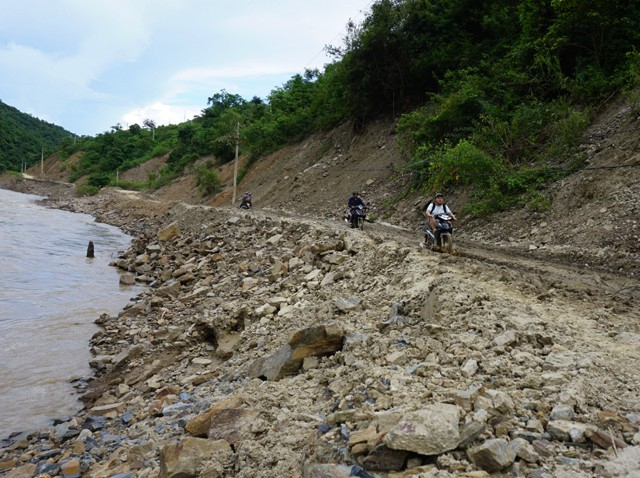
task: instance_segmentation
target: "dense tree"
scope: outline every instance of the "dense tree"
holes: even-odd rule
[[[143,126],[151,131],[152,135],[152,141],[155,140],[155,133],[156,125],[155,121],[154,121],[150,119],[145,119],[143,122]]]
[[[169,154],[168,165],[157,178],[156,186],[190,168],[201,158],[220,163],[233,159],[238,138],[241,153],[254,159],[317,131],[350,119],[357,128],[379,114],[397,119],[398,133],[415,179],[414,187],[427,188],[458,180],[459,169],[500,171],[500,178],[482,185],[496,200],[507,194],[519,194],[540,183],[536,168],[570,153],[587,121],[589,108],[640,81],[640,13],[638,0],[376,0],[362,23],[348,22],[342,45],[326,47],[334,60],[321,71],[307,70],[272,90],[265,100],[254,96],[250,101],[224,90],[210,96],[200,116],[180,125],[157,127],[150,119],[123,131],[118,123],[108,132],[72,143],[68,137],[63,144],[64,154],[83,151],[84,155],[74,176],[93,175],[95,184],[102,184],[108,176],[160,154]],[[0,148],[11,153],[15,145],[0,135]],[[510,174],[525,165],[531,170],[515,179]],[[239,124],[242,137],[235,138]]]
[[[0,101],[0,172],[7,170],[20,171],[24,163],[27,167],[39,162],[43,153],[47,156],[54,152],[62,143],[65,139],[70,141],[73,134],[60,127],[21,112],[17,109]]]

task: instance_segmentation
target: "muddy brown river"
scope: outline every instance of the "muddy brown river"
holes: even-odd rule
[[[34,429],[48,424],[51,418],[74,414],[81,407],[73,382],[87,379],[91,373],[88,363],[90,358],[89,339],[98,329],[94,322],[102,313],[116,314],[141,288],[120,286],[117,269],[109,266],[119,250],[127,249],[131,238],[112,226],[96,223],[91,216],[46,208],[35,204],[38,197],[0,190],[0,439],[13,432]],[[86,257],[88,241],[94,242],[95,258]]]

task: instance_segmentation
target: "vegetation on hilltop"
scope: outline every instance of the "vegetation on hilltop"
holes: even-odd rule
[[[71,137],[71,133],[60,127],[21,112],[17,109],[0,101],[0,172],[11,171],[19,171],[39,161],[43,154],[47,156],[56,151],[63,139]]]
[[[210,96],[200,116],[179,125],[161,127],[132,125],[127,130],[114,126],[110,132],[63,145],[66,156],[81,150],[84,154],[71,179],[89,175],[89,184],[98,187],[114,182],[116,174],[157,155],[169,154],[167,167],[142,186],[157,187],[178,176],[204,156],[212,156],[219,165],[234,159],[237,127],[241,128],[240,152],[253,160],[313,133],[349,120],[358,128],[380,115],[396,119],[406,165],[403,170],[412,188],[427,192],[462,184],[473,192],[472,212],[492,211],[525,201],[547,207],[537,191],[549,181],[581,165],[575,154],[577,143],[589,121],[591,112],[613,95],[630,91],[640,80],[640,55],[636,49],[640,39],[640,0],[523,0],[519,2],[458,0],[376,0],[361,25],[349,22],[343,45],[326,47],[335,60],[322,71],[308,70],[271,91],[266,100],[255,97],[249,101],[223,90]],[[202,191],[211,192],[218,179],[205,174],[198,165]]]

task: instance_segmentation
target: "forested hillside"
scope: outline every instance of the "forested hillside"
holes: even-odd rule
[[[47,156],[59,149],[62,141],[66,138],[71,138],[72,134],[63,128],[21,112],[17,109],[0,101],[0,172],[9,171],[21,171],[23,164],[27,167],[39,161],[42,154]]]
[[[85,177],[93,189],[116,183],[118,174],[155,156],[168,155],[167,165],[142,183],[123,186],[157,189],[187,172],[195,173],[203,197],[216,192],[218,185],[217,168],[233,159],[237,142],[241,155],[248,159],[239,174],[240,179],[264,156],[310,135],[349,122],[357,133],[374,119],[392,118],[399,140],[397,154],[410,174],[404,188],[426,192],[462,186],[472,191],[468,210],[476,215],[535,201],[546,207],[539,192],[551,182],[585,165],[576,151],[578,141],[599,108],[615,96],[627,96],[634,105],[633,89],[640,81],[640,10],[638,1],[579,1],[530,0],[521,2],[454,0],[377,0],[361,24],[348,23],[343,43],[326,47],[335,60],[323,70],[303,71],[272,91],[265,100],[255,97],[249,100],[223,90],[209,96],[200,116],[183,124],[156,128],[151,120],[65,145],[62,157],[83,153],[69,180]]]

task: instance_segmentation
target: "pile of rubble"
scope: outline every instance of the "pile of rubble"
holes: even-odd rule
[[[92,338],[94,376],[84,396],[85,409],[40,431],[18,433],[1,442],[0,475],[4,478],[47,476],[110,478],[183,477],[277,477],[340,478],[344,477],[631,476],[640,472],[640,361],[632,307],[612,310],[603,291],[581,291],[535,274],[430,252],[395,237],[393,231],[356,231],[345,226],[267,213],[158,203],[139,198],[116,199],[117,195],[77,202],[68,207],[138,233],[130,250],[117,261],[123,286],[134,281],[149,285],[121,314],[97,319],[103,330]]]

